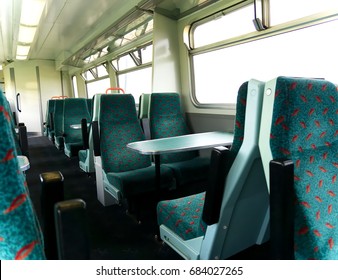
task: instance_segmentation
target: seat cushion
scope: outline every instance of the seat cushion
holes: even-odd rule
[[[79,161],[84,163],[85,162],[87,158],[88,150],[80,150],[78,153]]]
[[[205,196],[205,192],[200,193],[189,196],[172,200],[167,200],[159,202],[157,206],[158,220],[158,225],[165,225],[183,239],[186,240],[198,237],[204,235],[207,227],[207,225],[203,222],[202,217]]]
[[[70,157],[77,155],[78,155],[79,151],[83,148],[83,142],[81,141],[82,142],[66,143],[64,144],[65,154]]]
[[[270,143],[273,159],[284,158],[292,159],[294,163],[294,190],[295,194],[294,247],[296,259],[338,259],[338,238],[336,209],[338,208],[337,174],[338,168],[338,141],[337,118],[337,86],[325,80],[298,79],[286,77],[278,77],[276,83],[273,117],[271,126]]]
[[[12,131],[10,125],[9,113],[4,107],[4,96],[0,89],[0,132],[1,136],[0,147],[0,260],[6,260],[23,259],[38,260],[45,259],[42,235],[37,217],[31,200],[28,192],[27,185],[24,174],[20,170]]]
[[[306,150],[299,154],[295,161],[294,177],[297,182],[294,189],[297,199],[295,205],[295,235],[294,239],[295,245],[295,255],[297,259],[305,259],[309,258],[322,259],[338,259],[338,247],[333,245],[338,242],[338,234],[337,230],[338,224],[335,210],[338,206],[337,173],[338,171],[338,143],[335,143],[332,150],[328,151],[325,147],[320,147],[315,150]],[[310,166],[305,162],[311,162]]]
[[[165,166],[173,170],[176,181],[178,186],[184,185],[184,184],[207,180],[208,176],[210,162],[210,158],[199,157],[195,157],[195,158],[188,160],[170,163],[162,164]]]
[[[148,167],[122,172],[113,172],[107,173],[107,181],[115,187],[121,191],[124,197],[128,197],[132,195],[143,193],[156,190],[156,181],[155,166],[152,165]],[[161,166],[161,188],[169,188],[173,186],[173,177],[171,169]]]

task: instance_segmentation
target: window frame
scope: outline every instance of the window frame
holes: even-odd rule
[[[191,89],[190,98],[193,104],[197,108],[213,108],[235,110],[236,104],[232,103],[200,103],[196,96],[196,94],[194,64],[194,56],[243,44],[266,38],[275,36],[289,32],[311,27],[320,24],[332,21],[338,19],[338,10],[335,9],[310,15],[305,17],[282,23],[268,28],[264,30],[252,32],[205,45],[194,49],[193,36],[193,31],[197,26],[206,22],[218,13],[223,12],[229,13],[241,8],[252,3],[252,1],[243,1],[220,11],[219,11],[201,19],[193,22],[185,27],[183,33],[184,43],[188,50],[189,69],[190,77],[190,87]],[[228,12],[225,11],[229,8]]]

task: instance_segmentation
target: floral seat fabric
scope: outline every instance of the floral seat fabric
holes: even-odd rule
[[[129,196],[156,190],[155,167],[151,163],[150,155],[143,155],[127,148],[127,144],[132,142],[145,140],[142,130],[137,118],[135,103],[133,96],[129,94],[110,94],[101,96],[101,110],[99,119],[100,125],[100,145],[103,171],[107,174],[107,179],[111,185],[121,191],[123,197]],[[161,185],[168,187],[173,184],[172,173],[170,169],[161,167]]]
[[[70,126],[72,125],[81,123],[81,120],[85,118],[90,123],[90,114],[87,105],[87,100],[84,98],[68,98],[64,100],[64,110],[63,131],[65,151],[65,154],[70,157],[78,154],[78,152],[83,146],[82,134],[81,129],[74,129]]]
[[[284,77],[279,77],[277,80],[270,140],[272,155],[274,159],[283,158],[292,159],[294,163],[294,189],[296,198],[294,223],[295,223],[294,241],[295,259],[338,259],[338,225],[337,221],[338,197],[338,184],[337,180],[338,166],[338,126],[337,87],[333,84],[324,80],[297,79]]]
[[[208,225],[203,221],[202,217],[206,192],[201,193],[173,200],[168,200],[159,202],[157,208],[158,225],[165,225],[183,239],[186,240],[201,236],[203,236]],[[232,152],[237,153],[239,150],[243,141],[244,129],[245,113],[247,93],[248,84],[246,81],[239,89],[237,98],[236,115],[234,134],[234,141],[231,150]]]
[[[17,157],[17,153],[14,142],[10,121],[9,113],[5,108],[5,96],[0,91],[0,132],[1,136],[0,147],[0,259],[4,260],[41,259],[45,259],[43,242],[41,232],[33,206],[28,193],[25,177],[19,168]]]

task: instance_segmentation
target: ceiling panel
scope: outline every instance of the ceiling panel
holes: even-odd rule
[[[66,54],[73,54],[92,41],[125,15],[143,3],[148,2],[159,7],[160,9],[175,13],[185,13],[195,7],[199,7],[208,3],[213,3],[220,0],[117,0],[46,0],[46,4],[35,39],[31,48],[29,56],[30,59],[55,59]],[[2,8],[0,12],[0,21],[2,33],[0,37],[0,64],[5,60],[15,60],[15,46],[13,47],[16,41],[21,10],[20,5],[22,0],[7,0],[2,2]]]

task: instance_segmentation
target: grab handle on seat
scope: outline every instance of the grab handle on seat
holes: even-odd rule
[[[124,95],[125,93],[125,91],[121,88],[117,87],[113,87],[111,88],[107,88],[105,93],[106,93],[107,95],[108,91],[112,90],[116,90],[121,91]]]

